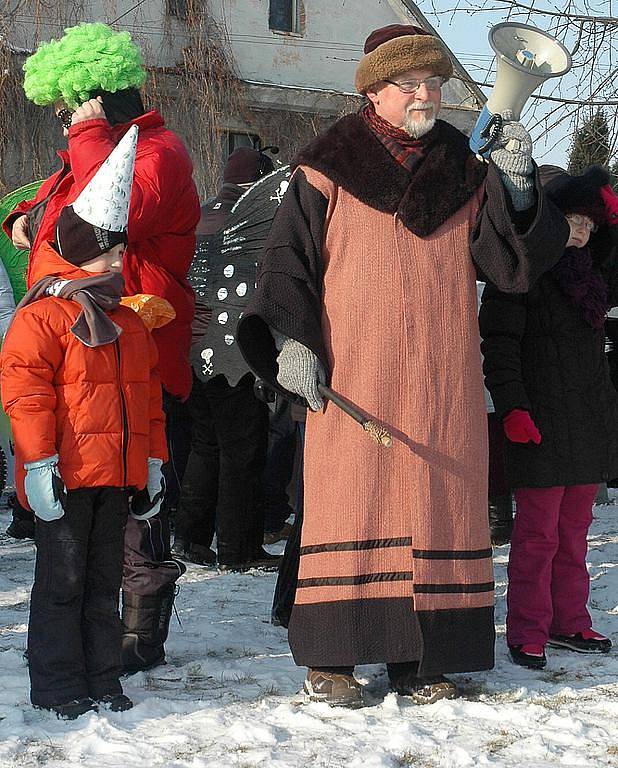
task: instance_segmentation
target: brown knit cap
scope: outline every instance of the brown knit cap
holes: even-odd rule
[[[366,40],[364,48],[364,55],[360,61],[356,71],[355,84],[357,91],[363,94],[374,84],[385,79],[390,79],[401,73],[412,69],[421,70],[428,70],[446,79],[450,78],[453,72],[452,63],[448,50],[441,40],[422,29],[411,25],[393,24],[373,31]]]

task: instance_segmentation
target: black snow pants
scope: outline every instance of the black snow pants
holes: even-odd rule
[[[32,589],[28,635],[28,654],[32,704],[46,707],[67,703],[71,700],[90,696],[96,700],[106,695],[123,692],[118,678],[121,671],[121,626],[118,610],[119,592],[122,578],[124,533],[128,512],[128,491],[118,488],[100,487],[68,491],[64,517],[48,523],[37,518],[35,532],[37,549],[34,585]]]
[[[256,398],[253,391],[254,377],[248,373],[232,388],[221,375],[206,384],[194,377],[194,385],[188,402],[193,421],[191,451],[184,475],[177,517],[176,534],[179,539],[210,547],[216,527],[219,563],[230,565],[236,565],[254,558],[261,550],[264,531],[264,523],[261,493],[261,479],[266,459],[268,420],[268,406]]]
[[[292,419],[290,402],[277,394],[269,413],[268,448],[263,476],[264,530],[270,534],[280,530],[288,518],[294,511],[289,499],[287,489],[293,477],[297,437],[296,422]]]

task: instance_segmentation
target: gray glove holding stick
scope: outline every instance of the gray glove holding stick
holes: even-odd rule
[[[515,211],[522,211],[531,207],[534,203],[534,168],[532,160],[532,139],[521,123],[512,121],[513,116],[511,112],[507,110],[502,113],[504,124],[490,152],[490,157],[498,169],[503,182],[510,195]]]
[[[326,386],[326,374],[323,366],[317,356],[303,344],[295,340],[290,339],[271,329],[276,346],[280,353],[277,358],[279,369],[276,381],[287,390],[303,397],[314,412],[322,409],[325,397],[361,425],[367,434],[380,446],[391,447],[394,440],[387,428],[367,416],[359,409]]]
[[[287,390],[304,398],[313,412],[323,409],[323,399],[318,389],[318,384],[326,384],[326,374],[322,364],[314,353],[299,341],[285,337],[274,329],[270,329],[279,353],[277,360],[279,368],[277,380],[280,385]]]

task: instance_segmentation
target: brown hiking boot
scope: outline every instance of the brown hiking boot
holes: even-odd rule
[[[437,676],[422,678],[417,676],[418,666],[417,662],[387,664],[387,668],[391,689],[400,695],[410,697],[416,704],[431,704],[441,699],[455,699],[458,695],[458,690],[454,683],[443,676]]]
[[[352,708],[363,707],[362,687],[351,673],[347,674],[331,671],[325,671],[309,668],[303,689],[311,701],[324,702],[332,706],[338,706]]]
[[[398,695],[408,696],[418,704],[431,704],[443,699],[453,699],[458,697],[458,690],[455,684],[443,676],[437,676],[430,678],[418,678],[415,684],[397,691]]]

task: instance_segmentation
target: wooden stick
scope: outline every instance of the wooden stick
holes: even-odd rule
[[[367,418],[356,408],[331,389],[323,384],[318,384],[318,389],[321,395],[327,399],[360,424],[370,437],[377,443],[385,447],[392,447],[392,435],[388,430],[372,420]]]

